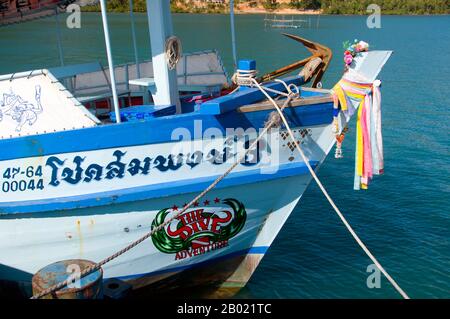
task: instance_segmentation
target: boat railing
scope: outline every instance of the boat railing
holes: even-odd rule
[[[69,91],[82,103],[89,103],[101,99],[110,99],[112,96],[109,68],[104,66],[99,62],[93,62],[75,65],[68,65],[49,69],[55,77],[62,81]],[[177,66],[178,82],[180,89],[189,91],[189,87],[195,87],[196,90],[209,86],[213,83],[218,85],[225,86],[229,85],[229,78],[220,56],[216,50],[205,50],[202,51],[184,54]],[[151,59],[139,63],[137,68],[136,63],[127,63],[114,66],[115,77],[118,96],[143,96],[149,93],[148,91],[139,86],[130,84],[131,80],[138,78],[138,73],[141,78],[153,78],[153,68]]]

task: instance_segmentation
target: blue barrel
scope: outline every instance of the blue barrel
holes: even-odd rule
[[[97,270],[86,276],[80,279],[78,274],[95,263],[87,260],[74,259],[56,262],[45,267],[38,271],[32,278],[32,282],[33,296],[53,286],[70,278],[71,283],[67,286],[53,293],[42,297],[44,299],[103,299],[103,273],[102,269]]]

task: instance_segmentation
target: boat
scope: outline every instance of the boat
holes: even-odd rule
[[[135,78],[141,62],[133,64],[128,83],[143,89],[142,100],[126,105],[119,103],[120,95],[114,70],[126,67],[114,65],[111,52],[105,2],[101,1],[109,69],[96,69],[86,64],[75,68],[79,74],[91,72],[107,73],[110,91],[107,95],[97,94],[89,103],[107,99],[112,101],[111,112],[103,112],[101,119],[84,104],[72,81],[78,74],[69,66],[0,75],[0,291],[10,296],[13,291],[30,298],[33,275],[47,265],[64,260],[85,260],[100,262],[152,232],[150,238],[131,247],[102,266],[104,280],[116,279],[131,285],[135,291],[145,287],[159,294],[192,291],[192,287],[206,286],[214,288],[210,296],[231,296],[245,286],[301,198],[312,179],[308,166],[317,171],[336,143],[336,136],[343,132],[351,116],[337,109],[333,91],[321,88],[321,79],[332,57],[331,50],[325,46],[293,35],[285,35],[303,45],[311,52],[311,56],[261,76],[256,73],[256,61],[249,59],[236,60],[237,69],[232,82],[213,92],[208,91],[208,83],[214,86],[221,82],[209,79],[200,71],[201,82],[188,99],[180,99],[180,78],[177,69],[183,59],[180,40],[173,35],[169,2],[162,0],[146,0],[152,49],[151,73]],[[343,79],[373,83],[392,51],[370,51],[357,53]],[[277,121],[276,110],[272,102],[282,105],[295,139],[295,143],[282,123]],[[300,144],[308,160],[304,161],[295,150]],[[264,135],[262,131],[268,121],[275,124]],[[194,200],[204,189],[208,191],[201,199]],[[152,95],[148,102],[143,100],[146,93]],[[99,88],[91,83],[91,90]]]

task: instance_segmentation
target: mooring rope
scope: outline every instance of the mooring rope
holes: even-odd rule
[[[295,137],[283,113],[283,110],[279,108],[278,104],[274,101],[261,85],[254,79],[252,79],[254,83],[266,97],[274,106],[278,112],[280,117],[297,149],[311,174],[314,179],[321,190],[341,220],[344,224],[355,240],[373,262],[389,281],[398,292],[404,299],[410,299],[409,297],[403,290],[382,266],[359,237],[353,229],[332,199],[323,185],[317,176],[314,170],[309,163],[308,159],[299,145],[295,139]]]
[[[234,162],[230,168],[226,170],[224,174],[220,176],[203,191],[185,206],[174,216],[158,226],[154,228],[148,233],[119,251],[97,263],[90,266],[81,272],[78,279],[80,279],[93,272],[99,269],[104,265],[135,247],[162,229],[174,220],[179,217],[188,209],[197,202],[217,185],[221,181],[240,163],[244,160],[247,155],[258,143],[265,134],[275,125],[281,121],[279,117],[276,113],[271,115],[268,122],[265,125],[263,130],[255,140],[238,160]],[[73,278],[69,278],[69,279],[50,287],[39,293],[32,296],[30,299],[38,299],[51,293],[53,293],[65,287],[69,284],[73,282]],[[277,108],[283,110],[297,94],[291,91],[289,95],[280,108],[277,104]]]

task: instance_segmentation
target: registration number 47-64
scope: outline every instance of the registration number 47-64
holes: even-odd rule
[[[9,167],[5,169],[2,175],[3,179],[2,185],[2,189],[1,189],[3,193],[31,190],[31,191],[44,189],[44,185],[42,177],[42,166],[40,165],[36,167],[29,166],[25,168],[17,167]]]

